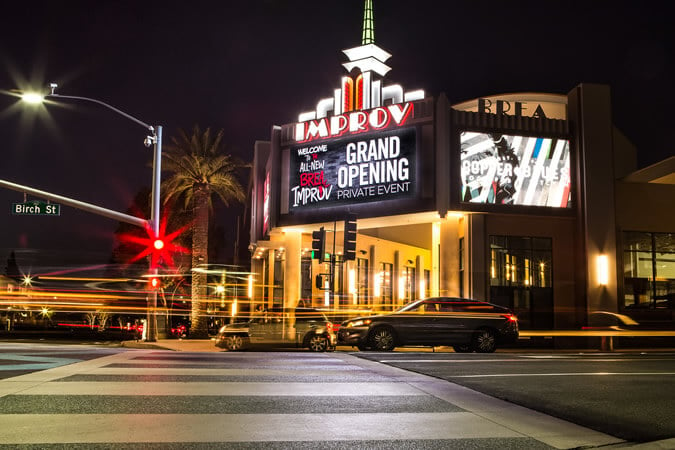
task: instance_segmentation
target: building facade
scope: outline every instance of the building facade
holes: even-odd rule
[[[330,95],[318,101],[315,110],[300,114],[297,122],[273,127],[269,140],[256,142],[252,175],[251,230],[252,271],[256,275],[252,303],[293,308],[299,305],[325,308],[340,317],[391,310],[419,297],[456,296],[482,299],[509,307],[518,315],[522,329],[562,329],[583,327],[592,311],[624,312],[641,320],[673,326],[675,290],[675,212],[674,157],[642,171],[636,171],[636,149],[612,124],[610,90],[604,85],[580,84],[566,94],[516,93],[489,96],[451,105],[444,94],[432,98],[420,90],[409,91],[386,80],[388,53],[377,46],[364,25],[363,45],[343,51],[349,60],[343,64],[346,72]],[[354,259],[344,258],[344,220],[352,214],[357,218],[358,234]],[[312,255],[312,231],[326,230],[326,255]]]

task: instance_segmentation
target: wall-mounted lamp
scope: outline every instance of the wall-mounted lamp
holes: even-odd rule
[[[609,280],[609,263],[607,255],[601,254],[596,257],[596,268],[597,280],[599,285],[604,286],[608,284]]]

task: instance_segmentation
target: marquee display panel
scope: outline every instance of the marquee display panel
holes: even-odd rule
[[[462,201],[472,203],[571,208],[570,177],[570,145],[567,139],[534,137],[465,131],[461,133],[461,188]]]
[[[415,171],[416,145],[416,129],[413,127],[375,133],[364,134],[310,144],[291,146],[289,168],[290,174],[289,211],[301,211],[332,206],[363,203],[413,197],[416,189]]]

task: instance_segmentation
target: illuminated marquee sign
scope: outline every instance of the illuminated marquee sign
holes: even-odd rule
[[[391,104],[385,107],[378,107],[368,111],[359,111],[297,123],[295,132],[297,142],[308,142],[314,140],[341,136],[346,133],[355,134],[384,129],[393,124],[400,126],[404,125],[414,109],[412,103]]]
[[[570,183],[570,148],[568,140],[553,138],[514,136],[490,133],[463,132],[460,139],[461,151],[462,202],[571,208]]]
[[[415,128],[404,128],[347,137],[315,144],[290,147],[290,180],[289,211],[294,211],[340,205],[361,203],[411,197],[415,194],[415,172],[416,132]]]
[[[270,197],[270,174],[269,171],[266,176],[264,184],[263,197],[263,234],[267,233],[269,226],[270,211],[269,207]]]

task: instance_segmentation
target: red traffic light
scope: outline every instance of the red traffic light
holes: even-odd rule
[[[150,285],[153,289],[157,289],[161,286],[161,282],[159,278],[157,277],[151,277],[150,280]]]
[[[155,239],[153,243],[153,245],[156,250],[160,250],[164,248],[164,244],[163,240],[159,239]]]

